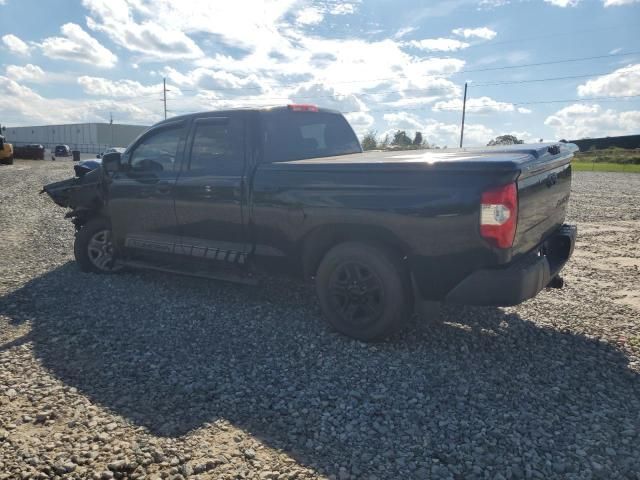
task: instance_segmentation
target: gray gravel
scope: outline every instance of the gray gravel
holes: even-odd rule
[[[42,184],[70,176],[70,163],[19,161],[0,169],[0,478],[111,478],[382,479],[537,479],[640,479],[640,174],[576,173],[569,215],[581,228],[576,256],[566,270],[567,288],[548,291],[515,309],[445,307],[439,320],[415,320],[408,331],[382,344],[366,345],[332,333],[321,319],[311,288],[275,279],[260,287],[248,287],[146,272],[107,276],[80,273],[72,259],[72,228],[61,209],[37,192]]]

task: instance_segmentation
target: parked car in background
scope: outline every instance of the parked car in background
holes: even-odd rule
[[[95,158],[101,158],[105,155],[109,153],[120,153],[122,154],[127,149],[123,147],[112,147],[107,149],[103,152],[97,154]]]
[[[56,156],[63,157],[70,156],[71,154],[71,150],[69,146],[67,145],[57,145],[54,150],[54,155]]]
[[[9,165],[13,164],[14,158],[14,154],[13,145],[7,142],[4,136],[0,136],[0,164],[5,164]]]
[[[43,160],[45,153],[45,149],[43,145],[39,144],[29,144],[21,146],[14,146],[14,158],[26,159]]]
[[[570,144],[533,144],[474,149],[363,153],[354,131],[339,112],[304,104],[277,108],[207,112],[172,118],[150,128],[121,154],[116,152],[105,155],[99,167],[80,177],[50,184],[43,188],[58,205],[73,208],[66,216],[76,224],[75,258],[82,270],[106,274],[126,267],[145,268],[251,283],[253,271],[282,271],[315,281],[321,309],[331,325],[342,333],[366,341],[385,337],[405,324],[417,300],[441,301],[459,304],[502,306],[516,305],[538,294],[545,287],[562,287],[559,273],[573,252],[577,228],[564,224],[571,187],[571,160],[576,147]]]

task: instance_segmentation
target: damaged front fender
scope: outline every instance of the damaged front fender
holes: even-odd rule
[[[87,173],[81,177],[77,177],[45,185],[40,193],[47,193],[54,202],[58,205],[65,208],[70,208],[73,210],[65,215],[66,218],[74,218],[74,224],[76,218],[85,218],[93,213],[98,213],[102,211],[105,205],[106,194],[104,177],[101,167]]]

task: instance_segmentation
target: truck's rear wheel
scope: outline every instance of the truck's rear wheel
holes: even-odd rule
[[[102,273],[115,273],[123,268],[116,263],[114,250],[112,240],[111,228],[109,222],[103,218],[94,218],[81,227],[81,228],[76,234],[74,246],[74,252],[75,258],[81,270],[85,272]]]
[[[362,341],[371,341],[381,339],[398,330],[403,326],[411,311],[411,303],[408,276],[400,261],[390,252],[383,248],[359,242],[345,242],[334,247],[324,257],[317,271],[316,286],[320,304],[327,321],[339,332]]]

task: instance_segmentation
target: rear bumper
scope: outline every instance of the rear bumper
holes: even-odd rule
[[[478,270],[467,277],[451,290],[445,298],[445,302],[450,303],[470,305],[501,306],[509,306],[518,304],[537,295],[560,271],[573,253],[577,232],[576,226],[565,224],[553,233],[537,248],[529,254],[503,268]]]

